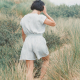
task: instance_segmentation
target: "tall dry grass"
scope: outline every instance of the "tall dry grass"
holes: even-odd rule
[[[80,19],[70,18],[62,19],[64,18],[58,18],[58,20],[56,20],[57,25],[56,25],[54,33],[59,34],[57,35],[61,36],[61,39],[62,41],[66,40],[65,42],[66,42],[64,46],[63,44],[64,48],[60,47],[60,49],[59,47],[57,51],[51,53],[50,66],[48,69],[47,76],[47,80],[80,80],[80,53],[79,55],[80,51],[80,30],[79,32],[80,28],[80,22],[79,24]],[[51,30],[54,28],[51,29],[50,26],[47,30],[50,32],[49,30]],[[69,43],[67,43],[67,40],[66,38],[68,38]]]
[[[66,42],[63,46],[65,47],[63,47],[57,48],[57,50],[50,53],[51,57],[50,58],[50,67],[48,68],[47,75],[45,76],[47,79],[48,80],[80,80],[80,53],[79,55],[80,49],[79,50],[80,46],[80,37],[79,33],[80,35],[79,29],[80,31],[80,22],[79,24],[80,19],[70,18],[60,18],[56,19],[56,21],[57,25],[55,27],[51,27],[51,26],[46,27],[46,32],[48,31],[51,36],[51,32],[49,31],[53,30],[51,31],[55,33],[55,34],[60,36],[61,40]],[[15,64],[15,65],[11,67],[11,70],[7,65],[5,69],[6,70],[0,69],[1,75],[1,80],[25,80],[26,78],[26,64],[24,60],[24,62],[20,61],[16,63]],[[67,47],[66,45],[67,43]],[[67,40],[68,38],[68,41]],[[69,44],[68,42],[69,41]]]

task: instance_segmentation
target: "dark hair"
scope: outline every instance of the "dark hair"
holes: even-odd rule
[[[37,9],[35,10],[43,11],[44,7],[42,7],[46,4],[44,2],[40,0],[36,0],[35,2],[34,0],[31,6],[31,10]]]

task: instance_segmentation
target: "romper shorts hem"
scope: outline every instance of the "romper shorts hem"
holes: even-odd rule
[[[24,59],[20,58],[19,60],[38,60],[42,58],[43,57],[45,57],[49,55],[49,52],[46,56],[38,57],[40,58],[30,59]]]

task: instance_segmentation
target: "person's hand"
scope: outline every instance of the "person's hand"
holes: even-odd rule
[[[47,13],[46,8],[46,6],[44,6],[44,8],[43,13],[46,14]]]

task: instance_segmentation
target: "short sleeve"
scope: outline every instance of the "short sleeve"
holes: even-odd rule
[[[21,20],[20,22],[21,27],[22,25]]]
[[[44,15],[40,15],[40,19],[39,17],[40,20],[39,21],[43,24],[45,20],[47,17]]]
[[[22,20],[21,18],[20,24],[22,27]]]

